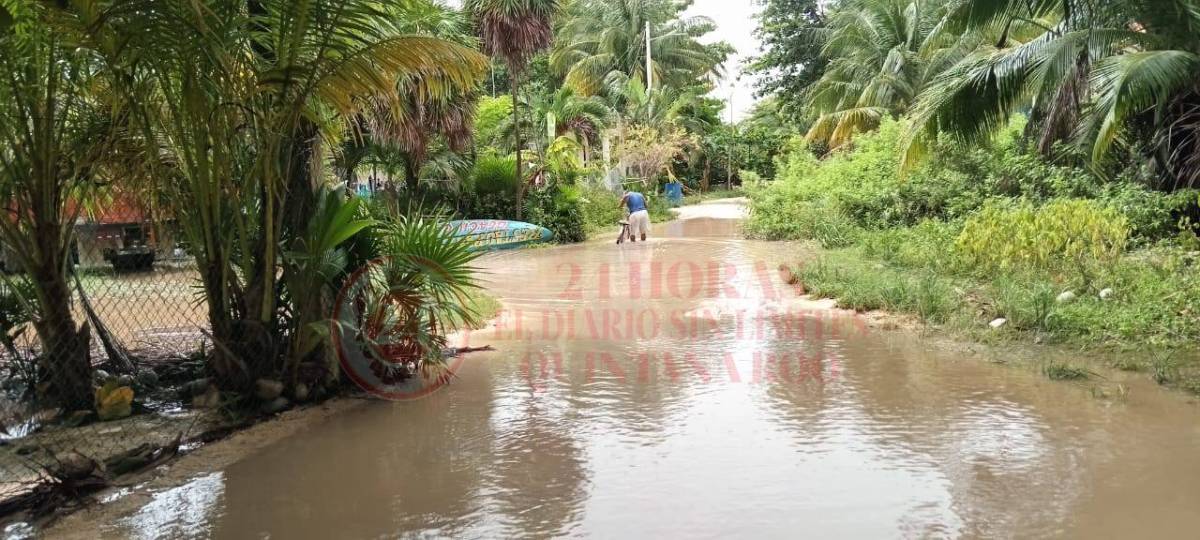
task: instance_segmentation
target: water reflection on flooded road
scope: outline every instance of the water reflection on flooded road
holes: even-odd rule
[[[659,226],[651,243],[615,246],[609,241],[491,255],[485,261],[490,287],[506,304],[498,326],[468,336],[470,346],[491,344],[498,350],[469,356],[451,385],[418,402],[372,402],[265,448],[228,468],[159,494],[141,512],[105,526],[104,535],[231,538],[532,537],[904,537],[1185,536],[1200,528],[1200,432],[1196,407],[1178,396],[1135,381],[1126,402],[1096,399],[1080,387],[1046,380],[1031,371],[998,366],[931,347],[903,332],[876,333],[849,315],[801,300],[773,269],[796,258],[795,246],[739,240],[736,205],[710,203],[687,219]]]

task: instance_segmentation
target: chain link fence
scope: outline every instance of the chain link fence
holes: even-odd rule
[[[0,259],[0,327],[3,343],[0,368],[0,515],[34,504],[54,505],[50,492],[68,496],[89,486],[98,487],[116,475],[145,467],[176,452],[188,439],[234,421],[219,411],[206,380],[205,351],[212,347],[205,303],[198,285],[199,277],[195,263],[166,227],[136,222],[93,222],[77,225],[65,283],[67,312],[48,314],[38,307],[54,300],[38,297],[56,289],[52,284],[33,287],[31,280],[48,278],[43,274],[22,271],[7,252]],[[74,386],[89,399],[49,399],[47,394]]]
[[[312,223],[325,225],[310,237],[287,239],[294,250],[251,268],[222,262],[199,267],[170,224],[115,217],[125,214],[114,211],[71,228],[72,246],[61,255],[5,256],[0,285],[0,514],[33,507],[35,514],[106,485],[123,473],[143,469],[177,453],[300,403],[354,390],[351,381],[369,392],[396,400],[445,383],[445,357],[461,354],[444,340],[453,329],[477,322],[468,298],[477,246],[548,239],[549,230],[510,229],[507,222],[487,221],[485,230],[422,217],[361,219],[369,210],[339,189],[322,193]],[[49,269],[32,267],[49,259]]]

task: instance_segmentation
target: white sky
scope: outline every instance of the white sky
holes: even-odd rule
[[[712,96],[719,99],[729,100],[732,94],[734,118],[739,121],[752,107],[755,101],[752,76],[741,76],[741,65],[744,59],[757,54],[760,46],[759,41],[754,35],[756,24],[754,17],[761,8],[756,0],[697,0],[686,13],[688,16],[702,15],[713,19],[717,26],[716,30],[707,37],[706,41],[724,40],[733,45],[739,53],[726,64],[726,78]]]

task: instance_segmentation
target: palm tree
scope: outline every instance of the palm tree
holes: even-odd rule
[[[575,0],[565,11],[565,21],[559,30],[561,38],[551,55],[551,67],[564,76],[567,84],[583,95],[596,94],[609,87],[614,76],[639,79],[646,83],[646,29],[648,23],[651,33],[650,48],[653,79],[659,84],[681,88],[694,85],[697,79],[720,75],[721,66],[733,49],[727,43],[703,44],[698,39],[715,29],[715,23],[707,17],[683,17],[687,3],[664,0]]]
[[[819,30],[823,44],[822,53],[829,61],[820,79],[806,89],[806,103],[813,121],[807,135],[810,142],[824,143],[833,148],[848,142],[854,133],[873,129],[884,116],[905,114],[931,79],[966,54],[973,40],[971,36],[960,37],[941,31],[940,24],[946,9],[944,0],[849,0],[828,16],[826,28]]]
[[[922,155],[927,141],[942,131],[969,142],[986,137],[1007,121],[1010,114],[1025,106],[1031,107],[1031,124],[1038,129],[1038,147],[1045,153],[1058,141],[1073,141],[1098,165],[1110,157],[1114,146],[1153,157],[1165,174],[1169,188],[1200,184],[1200,5],[1194,0],[1105,1],[1083,5],[1065,0],[1027,3],[1004,0],[983,2],[961,0],[949,15],[947,28],[990,32],[1000,37],[980,47],[937,77],[915,106],[904,163],[910,164]]]
[[[612,111],[603,100],[595,96],[581,96],[572,89],[564,86],[552,95],[543,112],[548,121],[552,120],[556,137],[571,137],[582,146],[584,162],[588,159],[591,145],[596,142],[601,132],[607,127]]]
[[[536,93],[534,98],[525,102],[525,107],[533,111],[537,121],[525,123],[521,128],[542,140],[538,147],[544,148],[554,141],[545,139],[552,126],[554,138],[569,137],[579,144],[584,153],[584,161],[588,159],[591,145],[597,142],[599,135],[608,125],[613,112],[601,98],[594,96],[580,96],[570,88],[565,86],[550,94]],[[514,138],[515,124],[510,119],[496,126],[498,135],[508,139]],[[542,124],[539,120],[545,120],[546,124]]]
[[[102,181],[104,163],[124,116],[122,112],[112,108],[94,91],[106,84],[97,73],[95,59],[85,51],[77,50],[70,41],[47,25],[47,15],[39,5],[15,4],[4,6],[8,21],[0,37],[0,69],[7,75],[0,78],[0,190],[5,208],[0,220],[0,239],[22,271],[28,273],[36,301],[34,323],[41,345],[38,368],[46,376],[44,397],[70,410],[90,408],[92,397],[89,328],[76,322],[69,276],[73,266],[70,255],[76,220],[82,213],[87,196]]]
[[[697,134],[703,134],[712,128],[711,121],[721,122],[710,114],[704,101],[704,88],[694,87],[679,89],[663,86],[649,91],[640,79],[619,77],[612,77],[613,84],[609,92],[609,98],[621,112],[621,119],[626,122],[663,129],[678,127]]]
[[[478,95],[472,90],[456,92],[444,97],[434,98],[423,93],[412,87],[401,88],[401,94],[398,108],[389,105],[388,100],[377,101],[366,113],[370,140],[376,145],[388,145],[396,148],[403,154],[406,188],[411,195],[419,189],[420,173],[428,158],[430,145],[434,142],[434,137],[441,137],[453,152],[464,152],[472,141],[474,118]]]
[[[513,100],[513,123],[520,126],[520,77],[534,55],[550,46],[553,36],[552,20],[559,9],[559,0],[467,0],[465,8],[475,18],[485,52],[504,61],[509,73]],[[516,217],[521,219],[525,187],[521,155],[522,147],[521,130],[515,130],[516,172],[518,180]]]
[[[199,266],[214,344],[210,367],[222,382],[247,390],[258,377],[286,372],[283,340],[325,317],[318,304],[305,312],[291,312],[281,321],[280,270],[286,252],[299,252],[325,179],[319,166],[319,140],[336,138],[368,99],[391,99],[399,105],[398,83],[403,82],[439,98],[454,90],[476,87],[486,67],[486,59],[472,49],[437,38],[410,34],[405,27],[405,4],[381,4],[368,0],[292,2],[287,0],[214,0],[200,10],[189,0],[165,0],[152,3],[73,2],[69,8],[78,21],[76,30],[126,83],[120,87],[131,103],[138,104],[149,154],[163,156],[158,176]],[[302,358],[285,358],[290,365]]]
[[[403,79],[398,85],[397,100],[391,95],[372,100],[362,114],[363,137],[351,137],[346,149],[351,157],[364,155],[363,150],[381,150],[385,145],[397,149],[403,158],[406,186],[409,193],[415,193],[419,186],[421,170],[428,159],[431,144],[440,139],[454,152],[463,152],[470,144],[478,94],[475,88],[456,89],[452,81],[441,81],[451,90],[440,95],[424,91],[433,81],[426,79],[419,84]],[[429,0],[420,0],[403,4],[403,12],[396,13],[398,24],[408,33],[442,38],[470,48],[476,45],[474,38],[467,29],[467,22],[461,12]]]

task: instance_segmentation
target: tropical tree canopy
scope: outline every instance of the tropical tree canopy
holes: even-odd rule
[[[938,75],[916,104],[906,161],[910,163],[920,157],[927,141],[941,131],[966,141],[981,139],[996,131],[1013,112],[1028,106],[1040,149],[1048,154],[1056,142],[1073,143],[1097,165],[1111,158],[1114,149],[1152,156],[1172,187],[1200,184],[1200,74],[1200,4],[1192,0],[1153,0],[1129,2],[1110,0],[1086,5],[1065,1],[1025,2],[954,2],[947,18],[947,27],[977,32],[988,31],[999,35]]]
[[[295,348],[312,340],[292,340],[290,354],[279,357],[263,353],[281,347],[279,332],[295,335],[326,315],[320,304],[310,304],[279,321],[279,284],[291,281],[285,253],[304,253],[302,242],[318,201],[321,186],[319,140],[338,140],[366,103],[384,101],[395,110],[407,110],[400,88],[438,99],[476,86],[486,67],[485,58],[471,48],[434,37],[412,34],[403,11],[405,5],[358,1],[263,1],[250,4],[234,0],[207,3],[207,10],[196,10],[191,2],[181,0],[152,3],[77,6],[64,13],[63,21],[125,81],[146,81],[121,87],[129,102],[137,104],[151,155],[162,156],[160,190],[174,208],[178,223],[200,268],[214,341],[213,370],[234,386],[245,387],[264,374],[279,372],[313,351]]]
[[[568,5],[558,32],[559,36],[550,58],[551,67],[565,78],[565,83],[584,95],[601,93],[611,85],[614,77],[639,79],[646,84],[646,29],[649,24],[651,63],[654,84],[682,88],[695,85],[697,80],[721,75],[723,64],[733,48],[724,42],[709,44],[700,43],[700,38],[715,29],[714,21],[706,17],[684,17],[683,13],[691,3],[666,0],[575,0]]]
[[[836,147],[846,143],[854,133],[875,128],[883,116],[903,114],[908,111],[928,82],[967,53],[974,41],[971,36],[955,36],[941,30],[941,22],[947,10],[945,0],[847,0],[828,16],[826,29],[821,30],[822,54],[828,61],[822,76],[806,90],[807,103],[813,122],[808,132],[809,142],[820,142]]]
[[[559,0],[468,0],[464,7],[473,16],[482,40],[483,49],[491,55],[504,61],[510,78],[510,88],[513,98],[512,121],[515,126],[521,126],[521,76],[534,56],[549,47],[554,36],[552,23],[560,8]],[[522,129],[513,129],[517,183],[516,205],[516,218],[520,218],[523,213],[525,186],[526,182],[521,154],[524,146]]]
[[[580,96],[567,86],[552,92],[536,91],[522,100],[522,105],[530,110],[532,114],[523,122],[522,127],[530,139],[539,141],[538,146],[544,148],[555,138],[565,136],[570,137],[580,144],[587,145],[597,142],[601,131],[609,126],[612,110],[605,101],[595,96]],[[515,126],[511,117],[498,122],[494,136],[498,138],[492,142],[502,147],[509,146],[504,143],[512,139]],[[552,134],[551,140],[546,138]]]
[[[554,37],[553,19],[560,9],[558,0],[467,0],[463,8],[474,15],[484,52],[505,62],[510,71],[523,71],[535,54],[549,47]]]
[[[762,44],[762,53],[750,60],[747,66],[749,72],[758,75],[755,82],[759,97],[772,96],[778,99],[782,112],[793,118],[802,117],[805,89],[820,77],[824,71],[827,60],[821,53],[821,30],[825,25],[825,14],[819,0],[762,0],[763,7],[757,18],[758,25],[754,34]]]
[[[351,137],[354,143],[364,145],[374,144],[390,146],[399,152],[404,162],[406,184],[409,193],[418,191],[422,168],[429,158],[431,146],[441,143],[452,152],[465,152],[471,143],[478,91],[474,88],[449,84],[449,91],[439,94],[428,91],[429,82],[406,78],[398,82],[395,97],[388,94],[370,101],[361,114],[367,138]],[[469,33],[467,21],[463,13],[430,1],[411,2],[411,12],[398,18],[405,29],[411,33],[442,38],[466,46],[473,46],[476,39]]]

